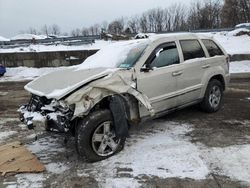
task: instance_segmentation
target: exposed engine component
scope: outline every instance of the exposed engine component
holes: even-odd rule
[[[35,124],[34,126],[33,121],[35,121],[38,115],[41,120],[43,117],[44,125],[46,130],[51,130],[61,132],[66,132],[70,129],[71,123],[70,125],[74,112],[74,105],[69,106],[63,102],[62,101],[58,101],[54,99],[48,99],[45,97],[41,97],[34,95],[32,95],[31,99],[27,105],[24,105],[19,108],[20,116],[20,120],[25,123],[26,123],[29,129],[34,129]]]

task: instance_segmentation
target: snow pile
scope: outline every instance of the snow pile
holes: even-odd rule
[[[227,53],[232,55],[235,54],[250,54],[250,36],[246,35],[238,36],[228,36],[228,33],[222,32],[220,33],[207,33],[207,35],[209,35],[219,42],[220,45],[225,49]]]
[[[39,35],[29,34],[20,34],[18,35],[17,35],[11,38],[11,40],[25,40],[40,39],[46,39],[47,37],[43,35]]]
[[[246,72],[250,73],[250,60],[246,61],[239,61],[231,62],[230,65],[230,73],[248,73]]]
[[[64,67],[57,67],[47,68],[49,67],[42,68],[38,68],[20,67],[16,67],[14,68],[6,68],[6,72],[4,76],[2,77],[0,77],[0,82],[7,81],[17,81],[28,80],[32,80],[37,77],[50,73],[54,71],[60,70],[66,68]]]
[[[4,37],[0,36],[0,42],[9,41],[10,41],[10,40]]]
[[[146,45],[150,42],[146,39],[144,40],[137,40],[122,42],[118,42],[114,44],[106,45],[108,46],[104,47],[95,54],[87,58],[83,63],[79,65],[77,70],[92,68],[103,67],[113,68],[116,67],[126,59],[128,54],[130,50],[136,47],[138,47],[142,45]]]
[[[243,35],[249,33],[250,36],[250,30],[249,30],[245,28],[238,28],[240,29],[236,29],[227,33],[227,36],[236,36]]]
[[[250,23],[243,23],[236,25],[235,28],[248,27],[250,27]]]
[[[157,34],[153,33],[139,33],[133,38],[138,39],[143,39],[148,38]]]

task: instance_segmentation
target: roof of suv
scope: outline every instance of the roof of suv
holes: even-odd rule
[[[206,34],[198,34],[186,32],[182,32],[184,33],[175,33],[159,34],[153,35],[148,38],[153,41],[160,39],[167,38],[184,39],[190,39],[188,38],[193,39],[193,38],[208,39],[212,39],[212,37]]]

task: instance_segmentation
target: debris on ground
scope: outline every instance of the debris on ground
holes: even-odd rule
[[[22,173],[36,173],[45,171],[45,168],[43,164],[38,160],[36,156],[26,149],[25,145],[24,147],[20,142],[13,142],[8,144],[0,146],[0,172],[2,176],[13,174]]]

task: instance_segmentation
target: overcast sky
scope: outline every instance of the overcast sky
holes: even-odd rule
[[[41,26],[45,24],[50,25],[54,24],[60,25],[61,31],[70,32],[72,29],[77,28],[88,27],[96,23],[101,23],[104,21],[110,21],[116,18],[124,17],[128,17],[139,14],[149,9],[159,7],[164,8],[169,6],[174,3],[183,2],[183,0],[0,0],[0,36],[11,37],[17,34],[22,30],[26,30],[30,27],[36,28],[40,31]],[[192,0],[186,0],[184,4],[188,4]]]

